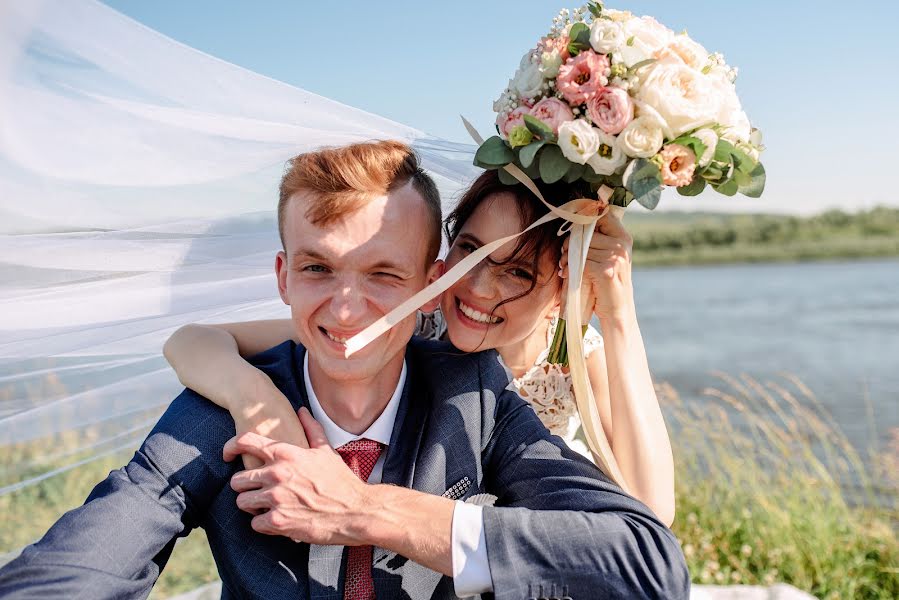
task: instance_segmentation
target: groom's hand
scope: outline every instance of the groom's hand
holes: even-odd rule
[[[251,432],[234,437],[225,444],[223,451],[224,460],[230,461],[242,454],[255,457],[264,463],[262,467],[237,473],[231,478],[231,487],[238,492],[237,504],[240,509],[255,515],[252,521],[252,528],[262,534],[287,536],[297,541],[320,544],[355,545],[364,543],[359,523],[365,523],[364,512],[367,505],[366,494],[370,486],[359,479],[330,446],[322,428],[304,407],[298,413],[310,446],[306,449],[267,438]]]

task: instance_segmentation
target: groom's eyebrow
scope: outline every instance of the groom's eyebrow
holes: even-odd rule
[[[326,257],[320,253],[314,250],[308,249],[302,249],[294,252],[291,257],[293,261],[309,258],[320,261],[327,261]]]

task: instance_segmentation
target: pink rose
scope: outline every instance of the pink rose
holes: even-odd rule
[[[605,87],[587,102],[588,113],[593,124],[605,132],[614,135],[619,133],[634,119],[634,104],[628,93],[623,89],[615,87]]]
[[[574,120],[574,116],[571,109],[568,105],[557,98],[553,97],[548,97],[537,103],[532,110],[530,114],[552,128],[553,132],[558,136],[559,127],[562,123]]]
[[[607,77],[610,67],[609,59],[604,55],[588,50],[568,59],[560,68],[556,84],[557,88],[571,105],[580,105],[594,97],[608,82]]]
[[[496,123],[500,133],[503,138],[507,139],[511,130],[520,125],[524,125],[523,115],[530,114],[530,109],[525,106],[521,106],[508,113],[500,113],[497,118]]]
[[[662,160],[662,178],[665,185],[680,187],[688,185],[692,182],[696,164],[695,154],[688,148],[679,144],[668,144],[659,152],[659,156]]]
[[[562,60],[567,60],[570,56],[568,50],[568,46],[570,41],[567,35],[560,35],[559,37],[553,38],[546,37],[542,38],[538,48],[542,52],[552,53],[553,51],[557,51]]]

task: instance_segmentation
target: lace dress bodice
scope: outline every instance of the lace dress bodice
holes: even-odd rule
[[[546,349],[542,351],[532,367],[520,377],[512,379],[507,389],[517,392],[522,398],[528,402],[550,432],[562,438],[573,449],[589,457],[590,454],[586,446],[577,436],[581,423],[577,410],[570,373],[564,371],[560,365],[547,363],[549,345],[555,332],[557,322],[555,318],[551,323],[547,334]],[[430,339],[442,339],[447,329],[439,309],[431,314],[419,313],[416,331],[416,335]],[[602,337],[592,325],[588,325],[584,340],[584,353],[588,356],[603,345]],[[500,363],[509,371],[500,357]]]

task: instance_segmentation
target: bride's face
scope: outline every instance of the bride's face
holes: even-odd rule
[[[476,266],[443,295],[441,305],[450,340],[459,349],[467,352],[503,347],[520,342],[529,336],[548,319],[557,307],[561,280],[557,276],[558,266],[547,251],[540,258],[536,272],[531,258],[525,257],[507,262],[516,247],[516,240],[497,250]],[[505,192],[491,195],[484,199],[461,229],[447,256],[446,263],[448,269],[480,247],[497,239],[518,233],[528,224],[522,224],[515,196]],[[504,303],[509,297],[517,299]]]

